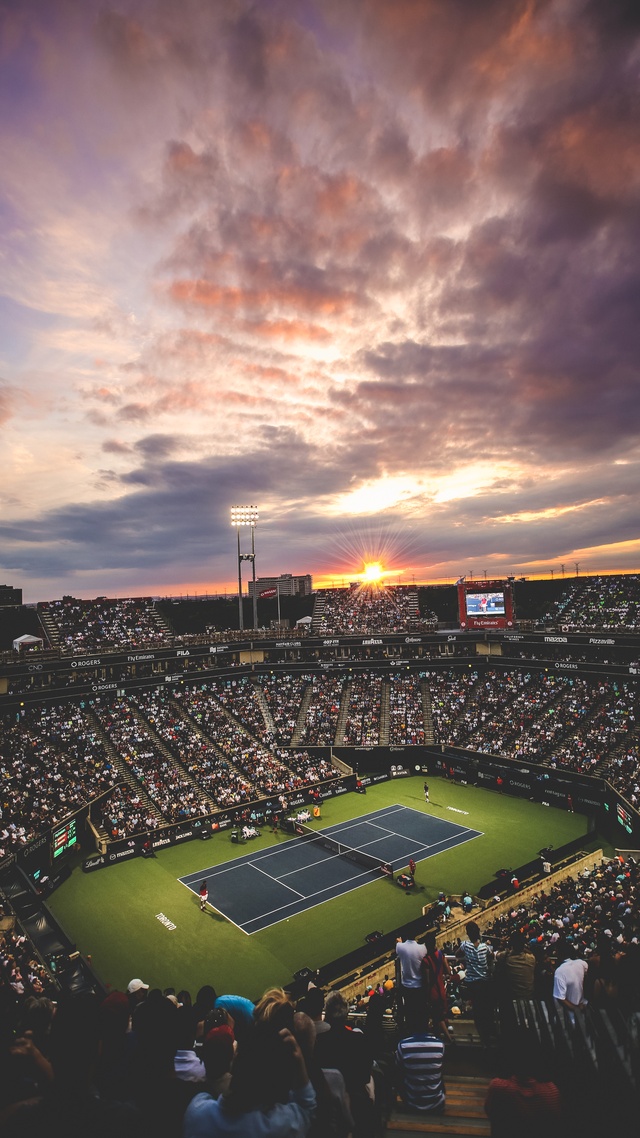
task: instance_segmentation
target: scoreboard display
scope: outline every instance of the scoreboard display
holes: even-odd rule
[[[509,629],[513,627],[515,617],[513,591],[513,577],[503,580],[479,581],[462,578],[457,581],[459,617],[461,630],[496,630]]]
[[[52,831],[52,855],[54,860],[75,845],[77,841],[77,820],[74,818]]]
[[[619,801],[616,810],[617,820],[620,825],[622,825],[629,834],[633,834],[633,817],[630,811],[625,808]]]

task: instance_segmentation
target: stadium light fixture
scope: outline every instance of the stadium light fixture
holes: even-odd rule
[[[242,561],[250,561],[252,565],[253,591],[253,628],[257,629],[257,604],[255,558],[255,528],[259,517],[258,508],[254,506],[232,506],[231,511],[231,524],[237,531],[238,585],[239,621],[239,629],[243,631],[242,565]],[[247,526],[251,529],[251,553],[241,553],[241,529]]]

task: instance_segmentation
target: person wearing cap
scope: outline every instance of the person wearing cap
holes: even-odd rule
[[[199,892],[200,904],[200,910],[204,912],[206,911],[206,909],[208,898],[208,888],[206,880],[203,880],[201,884]]]
[[[127,992],[130,998],[130,1004],[137,1005],[143,1001],[149,989],[149,985],[145,983],[139,978],[134,978],[129,983],[127,987]]]
[[[127,993],[129,1004],[129,1030],[131,1030],[133,1018],[137,1010],[143,1003],[146,998],[149,989],[149,985],[144,983],[140,978],[134,978],[129,983],[127,987]]]

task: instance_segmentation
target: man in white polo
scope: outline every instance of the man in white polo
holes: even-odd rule
[[[426,945],[417,943],[413,937],[407,937],[404,941],[398,937],[396,945],[396,953],[401,965],[401,991],[403,1007],[403,1019],[405,1026],[410,1024],[412,1032],[421,1027],[426,1028],[426,1002],[423,990],[421,965],[426,953]]]
[[[554,974],[553,997],[557,1006],[563,1006],[567,1008],[572,1021],[575,1019],[575,1012],[587,1005],[584,999],[584,981],[588,968],[586,961],[578,957],[575,947],[568,944],[563,950],[565,957],[558,966]]]

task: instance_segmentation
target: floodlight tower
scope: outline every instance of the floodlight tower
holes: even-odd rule
[[[259,515],[257,506],[237,506],[231,508],[231,525],[237,529],[238,586],[239,620],[239,629],[243,630],[242,566],[242,561],[250,561],[252,565],[253,593],[253,628],[257,629],[257,605],[255,555],[255,529]],[[240,529],[244,526],[249,526],[251,531],[251,553],[241,553]]]

